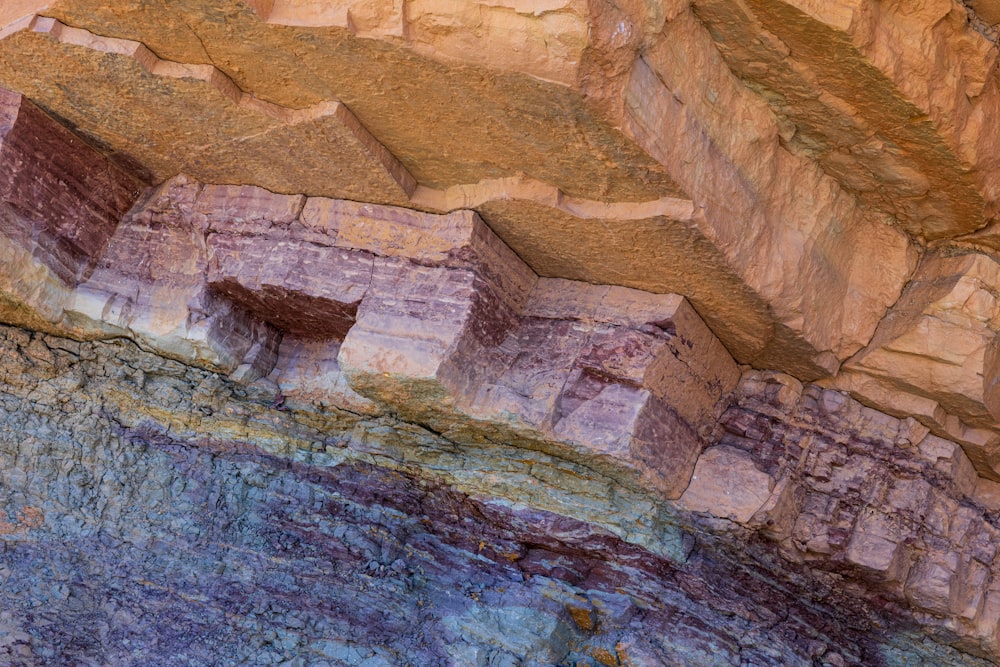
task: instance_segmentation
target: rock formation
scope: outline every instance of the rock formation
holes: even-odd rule
[[[0,9],[0,661],[12,665],[830,665],[1000,664],[1000,76],[996,0],[661,0],[328,0],[121,1],[10,0]]]

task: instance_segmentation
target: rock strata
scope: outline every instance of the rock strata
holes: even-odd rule
[[[697,467],[768,492],[699,506],[696,480],[675,506],[648,492],[629,491],[597,470],[506,443],[459,443],[410,423],[331,408],[275,405],[273,389],[237,383],[139,350],[128,341],[82,343],[3,327],[0,449],[5,513],[0,529],[6,660],[17,665],[99,663],[248,664],[473,664],[706,664],[984,664],[996,641],[992,506],[981,499],[971,466],[957,446],[830,391],[799,384],[783,375],[747,374]],[[932,631],[915,635],[915,623]]]
[[[5,664],[556,665],[979,665],[1000,663],[1000,592],[996,521],[1000,506],[1000,292],[998,7],[996,1],[594,0],[171,1],[16,0],[0,3],[0,585],[0,661]]]
[[[0,162],[6,166],[0,177],[0,204],[4,235],[30,252],[47,266],[64,282],[74,284],[87,277],[100,257],[123,215],[140,193],[140,184],[69,131],[54,122],[40,109],[20,95],[0,89]]]

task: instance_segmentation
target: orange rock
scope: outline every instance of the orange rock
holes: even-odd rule
[[[961,441],[981,472],[994,475],[995,453],[1000,434],[996,433],[992,402],[996,390],[993,381],[995,360],[994,339],[1000,323],[1000,314],[994,294],[1000,285],[1000,265],[984,254],[973,253],[955,256],[931,256],[926,258],[899,301],[879,326],[869,345],[846,364],[847,373],[832,384],[848,388],[871,403],[901,416],[912,415],[940,435]]]

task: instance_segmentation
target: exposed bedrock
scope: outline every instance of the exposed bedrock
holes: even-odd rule
[[[471,211],[432,215],[395,208],[328,199],[278,195],[248,186],[206,186],[180,178],[166,182],[125,218],[87,282],[23,305],[38,313],[57,312],[50,325],[86,338],[126,335],[163,354],[229,374],[246,384],[265,377],[291,399],[307,398],[370,412],[379,406],[447,433],[459,429],[468,437],[518,439],[528,446],[623,469],[622,474],[675,498],[685,487],[706,432],[710,431],[738,377],[737,365],[683,297],[537,276]]]
[[[24,420],[38,406],[93,397],[96,406],[65,409],[103,424],[95,441],[203,449],[263,461],[277,455],[311,467],[340,466],[346,459],[398,471],[502,506],[533,508],[574,520],[572,546],[557,547],[558,557],[533,552],[537,545],[503,553],[495,562],[540,558],[562,594],[578,596],[553,611],[532,585],[510,613],[549,629],[507,645],[508,612],[470,611],[446,626],[469,646],[439,659],[475,663],[499,650],[547,664],[576,651],[640,664],[704,661],[724,633],[702,629],[680,640],[662,619],[647,631],[616,635],[595,614],[594,594],[581,592],[577,559],[616,562],[601,545],[579,536],[594,532],[652,560],[624,566],[641,588],[686,571],[673,586],[728,609],[743,608],[744,637],[772,612],[766,636],[811,637],[771,646],[760,636],[761,661],[809,664],[809,652],[831,653],[830,662],[973,661],[996,653],[998,613],[991,592],[995,566],[992,513],[1000,501],[958,444],[932,433],[911,415],[902,420],[864,407],[837,390],[804,387],[790,375],[740,370],[683,297],[537,276],[470,211],[441,216],[331,199],[276,195],[253,187],[201,185],[178,177],[149,194],[119,225],[91,276],[75,288],[63,285],[59,302],[23,302],[40,313],[61,312],[49,326],[81,337],[127,336],[160,353],[206,370],[139,352],[125,343],[95,345],[12,332],[4,381],[19,400],[6,405],[14,443],[90,432],[92,422],[69,428]],[[644,618],[674,618],[665,590],[634,602]],[[11,534],[20,537],[35,527],[35,509],[11,509]],[[717,591],[711,581],[746,576],[764,582],[742,591]],[[65,635],[31,635],[31,624],[18,619],[23,645],[68,641]],[[744,595],[776,595],[784,612],[754,611]],[[419,649],[380,643],[373,631],[354,651]],[[92,354],[119,357],[120,370],[90,370]],[[788,586],[811,601],[801,613],[788,611]],[[272,621],[248,620],[239,632],[264,633]],[[204,623],[190,608],[171,608],[185,623]],[[741,641],[712,659],[733,665]],[[136,580],[148,580],[143,559],[136,555]],[[234,648],[198,649],[192,660]],[[227,642],[235,632],[229,625],[213,627]]]
[[[748,373],[696,466],[694,480],[676,505],[654,489],[629,488],[593,467],[506,442],[453,439],[404,421],[291,400],[278,403],[273,385],[239,383],[140,350],[128,341],[83,343],[4,327],[0,333],[0,454],[4,513],[0,528],[6,660],[12,665],[131,664],[140,656],[148,664],[277,664],[293,658],[309,664],[578,664],[691,665],[985,664],[997,645],[995,496],[981,487],[960,448],[913,425],[861,406],[841,393],[806,385],[779,374]]]
[[[1000,663],[1000,339],[999,3],[989,0],[675,0],[338,0],[16,1],[0,2],[0,489],[0,664],[703,665],[976,665]]]
[[[17,93],[0,89],[0,159],[5,167],[0,174],[0,213],[4,219],[4,233],[47,265],[61,281],[71,285],[88,276],[121,218],[144,188],[140,182],[127,174],[72,133],[56,123],[40,109]]]
[[[156,182],[182,171],[204,182],[258,185],[275,192],[344,198],[437,211],[472,207],[537,274],[686,295],[739,361],[786,369],[806,379],[827,375],[865,344],[884,311],[896,298],[915,262],[915,250],[887,211],[865,205],[808,157],[789,152],[781,143],[780,119],[725,66],[707,30],[683,3],[567,3],[539,8],[472,3],[409,3],[404,13],[392,3],[339,3],[329,16],[305,3],[222,3],[209,11],[199,2],[118,5],[62,0],[12,10],[1,46],[0,83],[26,93],[129,164],[141,164]],[[130,99],[130,113],[119,111],[122,98]],[[384,18],[399,29],[377,28]]]

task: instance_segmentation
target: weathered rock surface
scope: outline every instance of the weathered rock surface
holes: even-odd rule
[[[687,295],[739,360],[818,378],[865,344],[883,312],[897,297],[915,261],[908,239],[883,215],[870,213],[813,162],[781,147],[776,117],[720,62],[708,32],[686,7],[573,3],[545,8],[415,3],[402,13],[389,3],[376,10],[346,5],[324,18],[304,4],[229,2],[209,9],[192,0],[167,6],[127,3],[112,10],[90,1],[64,0],[27,7],[22,21],[12,18],[1,42],[0,82],[37,99],[129,162],[142,164],[156,181],[183,171],[206,182],[260,185],[271,190],[447,210],[452,188],[493,191],[475,207],[538,274]],[[709,110],[719,96],[747,111],[740,130],[728,115]],[[880,272],[843,250],[849,246],[879,258]],[[87,100],[70,99],[65,92],[79,79],[96,81],[78,92]],[[593,236],[594,245],[565,243],[567,226],[575,236]],[[650,249],[641,271],[632,260],[635,245]],[[429,110],[428,122],[412,123],[412,109]],[[130,114],[117,111],[123,96],[132,100]],[[581,198],[584,206],[561,204],[562,196]]]
[[[996,429],[996,393],[995,340],[998,313],[995,295],[1000,284],[1000,267],[992,258],[979,254],[927,256],[901,298],[881,324],[870,344],[846,365],[847,371],[832,384],[856,391],[858,395],[901,416],[911,415],[940,435],[961,441],[982,475],[997,480],[997,447],[1000,442]]]
[[[349,201],[278,195],[247,186],[204,186],[180,176],[160,186],[123,220],[89,280],[61,294],[61,303],[25,303],[37,311],[62,310],[49,325],[83,337],[127,335],[168,356],[204,365],[246,383],[269,376],[293,400],[304,390],[312,399],[343,406],[368,406],[363,397],[446,432],[474,427],[488,437],[521,439],[531,445],[620,470],[674,498],[685,488],[703,441],[738,377],[738,369],[725,349],[682,297],[555,279],[540,279],[471,211],[437,215]],[[312,377],[300,370],[315,363]]]
[[[876,1],[388,0],[250,0],[100,3],[93,0],[11,0],[0,5],[0,322],[22,328],[0,329],[0,660],[12,664],[116,664],[807,665],[982,664],[1000,661],[996,512],[1000,511],[1000,225],[998,7],[993,0]]]
[[[736,403],[721,419],[724,429],[701,459],[709,468],[725,457],[744,460],[719,472],[730,477],[752,465],[755,477],[775,480],[772,497],[748,520],[717,505],[707,514],[691,514],[648,493],[628,489],[588,467],[504,443],[455,442],[408,423],[304,404],[275,405],[273,389],[235,384],[216,375],[144,353],[127,341],[83,343],[3,328],[0,453],[5,518],[0,523],[6,661],[13,665],[106,664],[325,664],[700,664],[981,664],[996,640],[992,511],[978,497],[971,467],[955,444],[921,433],[833,391],[801,386],[782,376],[748,375]],[[914,633],[915,622],[937,629],[930,637]]]
[[[0,160],[6,166],[0,178],[0,214],[3,218],[3,234],[43,261],[64,282],[73,285],[88,275],[99,258],[122,217],[140,193],[140,184],[68,130],[55,123],[41,110],[18,94],[3,89],[0,93]]]

